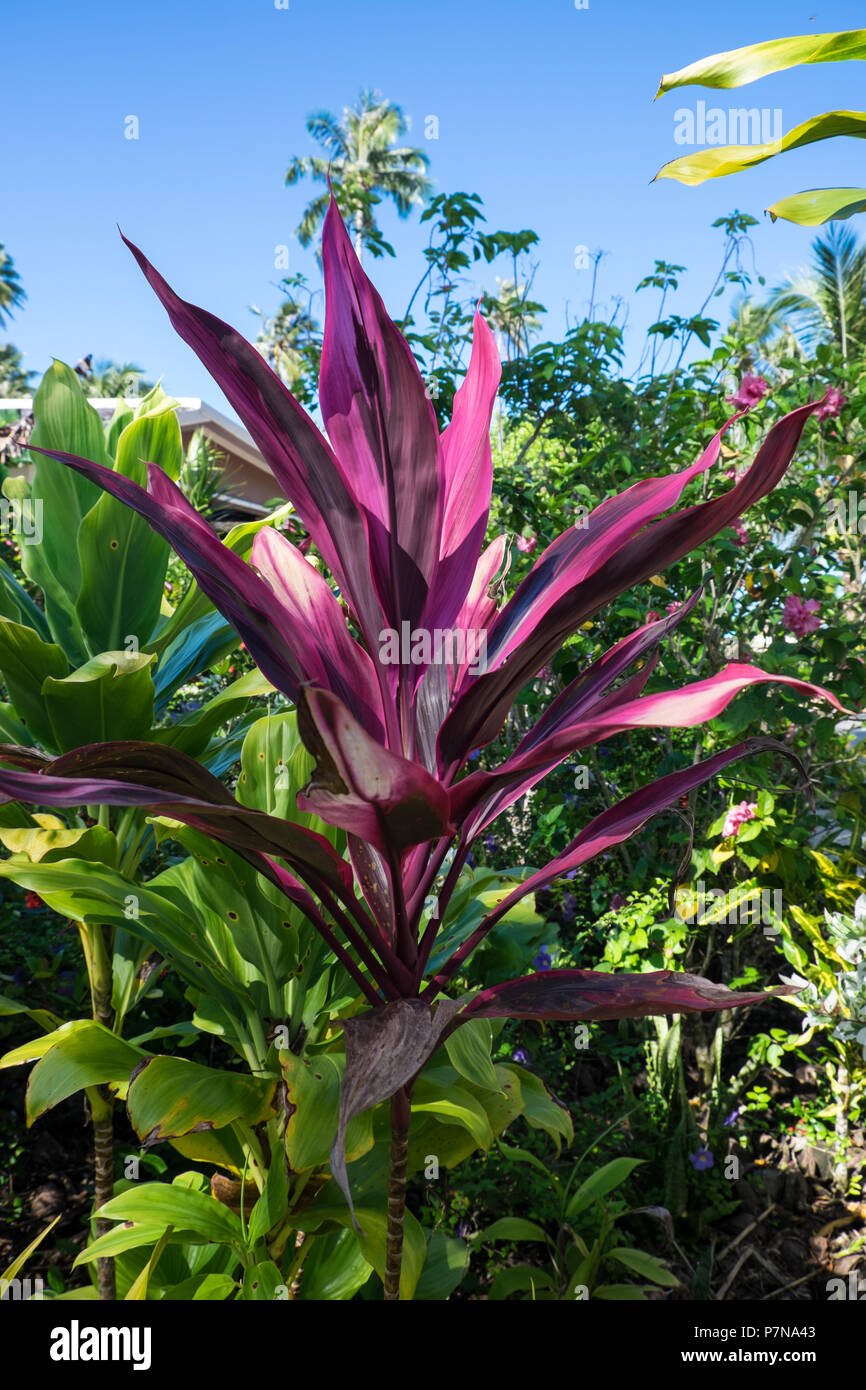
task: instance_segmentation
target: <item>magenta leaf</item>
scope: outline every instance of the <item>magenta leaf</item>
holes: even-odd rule
[[[326,823],[339,826],[383,853],[401,855],[408,847],[452,833],[448,815],[448,793],[422,766],[388,750],[371,738],[333,693],[313,687],[303,687],[298,704],[298,728],[302,741],[317,761],[312,779],[297,799],[300,809],[320,816]]]
[[[473,1017],[575,1020],[601,1020],[724,1010],[760,1002],[769,998],[797,992],[793,986],[780,986],[757,992],[734,991],[698,976],[666,970],[638,974],[630,973],[611,974],[575,969],[543,971],[488,988],[475,996],[456,1021],[455,1026]]]

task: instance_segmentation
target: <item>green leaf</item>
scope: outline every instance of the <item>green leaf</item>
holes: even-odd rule
[[[274,688],[257,669],[236,680],[203,705],[201,709],[189,713],[168,727],[155,730],[151,736],[154,740],[177,748],[193,757],[198,757],[207,745],[212,735],[221,727],[245,711],[251,698],[257,696],[266,696],[274,693]]]
[[[596,1299],[615,1301],[646,1301],[645,1293],[641,1286],[632,1284],[626,1285],[599,1285],[593,1291],[592,1297]]]
[[[78,544],[82,579],[76,609],[91,652],[120,650],[134,636],[138,647],[144,647],[154,632],[159,619],[170,547],[135,511],[109,494],[104,492],[81,523]],[[119,439],[115,469],[141,486],[147,486],[147,462],[158,464],[172,479],[177,477],[182,459],[182,442],[175,409],[176,403],[164,397],[123,429]]]
[[[112,868],[116,866],[118,850],[117,840],[113,833],[105,827],[96,825],[91,827],[68,828],[38,827],[0,829],[0,841],[13,855],[25,854],[31,863],[48,863],[72,856],[103,864]]]
[[[240,774],[236,790],[237,799],[243,805],[260,810],[314,830],[336,844],[340,833],[335,827],[326,825],[319,817],[302,812],[297,807],[297,794],[311,778],[315,760],[300,741],[295,710],[258,719],[247,732],[242,749]]]
[[[808,190],[780,200],[766,209],[773,221],[781,219],[805,226],[817,226],[832,220],[842,220],[866,211],[866,188],[831,188]]]
[[[851,60],[866,60],[866,28],[825,34],[809,34],[766,41],[711,55],[662,78],[656,98],[677,87],[692,85],[729,89],[748,84],[762,77],[794,66]]]
[[[560,1104],[555,1101],[541,1079],[527,1069],[514,1065],[510,1065],[505,1069],[518,1076],[525,1117],[531,1128],[543,1130],[553,1138],[558,1145],[561,1137],[569,1144],[573,1138],[573,1125],[568,1111]]]
[[[450,1236],[439,1230],[431,1232],[428,1243],[426,1260],[414,1294],[414,1301],[446,1301],[462,1281],[469,1267],[469,1248],[467,1242],[459,1238]]]
[[[286,1165],[278,1151],[272,1158],[265,1187],[251,1214],[247,1232],[248,1243],[251,1248],[271,1230],[285,1215],[287,1209],[288,1185]]]
[[[76,1020],[68,1024],[3,1058],[0,1066],[14,1065],[10,1058],[26,1050],[29,1055],[18,1060],[31,1060],[34,1047],[40,1048],[38,1061],[29,1078],[26,1102],[27,1124],[31,1125],[44,1112],[76,1092],[90,1086],[111,1083],[125,1083],[143,1055],[141,1050],[125,1042],[100,1024],[90,1020]]]
[[[624,1182],[635,1168],[645,1161],[622,1157],[612,1160],[593,1173],[575,1192],[569,1202],[566,1212],[567,1219],[571,1221],[581,1212],[585,1210]]]
[[[168,1185],[157,1182],[141,1184],[111,1199],[99,1209],[98,1216],[114,1220],[139,1222],[162,1232],[171,1225],[178,1231],[194,1232],[202,1241],[242,1245],[241,1223],[238,1216],[212,1196],[177,1184]]]
[[[356,1217],[362,1229],[362,1234],[355,1233],[361,1252],[368,1263],[384,1282],[386,1265],[387,1217],[383,1210],[367,1208],[356,1208]],[[403,1257],[400,1280],[400,1300],[407,1301],[412,1299],[426,1259],[427,1247],[423,1229],[408,1209],[405,1214]],[[326,1221],[334,1221],[347,1228],[352,1228],[352,1218],[347,1207],[334,1204],[305,1210],[302,1214],[305,1229],[312,1229]]]
[[[294,1172],[303,1172],[328,1162],[331,1148],[338,1126],[340,1091],[345,1059],[341,1054],[318,1053],[311,1057],[301,1057],[289,1052],[279,1052],[279,1059],[286,1089],[286,1099],[292,1108],[285,1132],[286,1156]],[[347,1161],[351,1162],[373,1147],[372,1112],[368,1110],[353,1119],[348,1128],[346,1145]]]
[[[455,1030],[446,1040],[445,1045],[448,1056],[455,1069],[468,1080],[488,1090],[499,1090],[499,1081],[491,1058],[492,1042],[492,1029],[488,1019],[470,1019]]]
[[[530,1265],[510,1266],[500,1271],[495,1277],[488,1293],[488,1300],[499,1301],[506,1299],[512,1293],[526,1291],[532,1293],[536,1290],[549,1290],[555,1288],[554,1278],[547,1270]]]
[[[149,732],[153,721],[154,687],[149,667],[155,658],[147,653],[113,650],[103,652],[60,680],[49,676],[43,683],[42,694],[53,735],[53,744],[64,752],[91,743],[145,738]]]
[[[427,1113],[443,1118],[445,1124],[458,1124],[467,1129],[479,1147],[488,1149],[493,1140],[493,1130],[484,1107],[468,1090],[454,1085],[444,1088],[433,1083],[422,1075],[414,1089],[412,1099],[412,1112]]]
[[[127,1106],[131,1123],[145,1145],[185,1135],[196,1129],[219,1129],[239,1120],[252,1127],[273,1116],[272,1104],[277,1081],[211,1068],[181,1057],[161,1056],[148,1059],[130,1083],[127,1095]]]
[[[667,163],[656,174],[656,179],[670,178],[691,186],[700,184],[707,180],[741,172],[780,154],[837,136],[866,137],[866,112],[833,111],[811,118],[795,127],[778,139],[767,142],[747,145],[735,144],[698,150]]]
[[[499,1219],[475,1235],[473,1239],[481,1241],[507,1240],[516,1241],[523,1240],[546,1242],[547,1237],[543,1227],[531,1221],[521,1218],[509,1217]]]
[[[19,1272],[44,1239],[61,1219],[64,1213],[60,1212],[40,1234],[36,1236],[0,1275],[0,1284],[6,1284],[16,1278]]]
[[[663,1264],[652,1256],[640,1250],[623,1247],[615,1247],[606,1252],[604,1260],[612,1260],[623,1264],[626,1268],[659,1285],[667,1287],[677,1287],[681,1281]]]
[[[16,714],[35,740],[51,749],[55,748],[53,731],[42,697],[42,688],[46,678],[63,679],[69,671],[69,664],[61,648],[55,644],[43,642],[31,628],[0,618],[0,671]]]
[[[371,1266],[365,1258],[355,1235],[351,1230],[344,1230],[315,1238],[310,1254],[304,1262],[300,1287],[297,1296],[298,1301],[348,1301],[371,1278]],[[416,1299],[420,1296],[416,1289]]]
[[[46,617],[54,638],[75,666],[89,656],[75,607],[81,584],[81,570],[78,552],[78,531],[82,519],[102,495],[100,489],[73,469],[56,460],[34,453],[35,467],[31,497],[42,506],[45,520],[42,544],[22,547],[22,564],[25,574],[43,591]],[[79,455],[108,467],[112,463],[106,453],[101,419],[84,395],[75,372],[57,360],[46,373],[34,400],[34,425],[30,445]]]

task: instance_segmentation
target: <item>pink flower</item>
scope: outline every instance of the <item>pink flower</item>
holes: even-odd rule
[[[761,376],[747,374],[742,378],[737,394],[726,398],[727,402],[731,404],[739,411],[750,409],[759,402],[770,389],[767,381]]]
[[[846,398],[840,390],[830,387],[827,392],[823,401],[814,411],[815,418],[822,421],[830,417],[837,417],[846,403]]]
[[[743,523],[741,519],[737,518],[731,524],[731,528],[735,534],[735,538],[734,543],[739,546],[743,546],[747,544],[749,540],[749,531],[747,526]]]
[[[782,625],[787,631],[792,632],[800,639],[813,632],[817,631],[821,624],[817,615],[820,611],[820,603],[815,599],[802,600],[798,595],[787,595],[782,616]]]
[[[531,553],[536,548],[537,542],[537,538],[534,534],[529,537],[520,536],[517,540],[517,549],[523,553]]]
[[[647,614],[646,619],[647,622],[652,622],[656,621],[661,617],[658,611],[654,609],[650,609]]]
[[[732,808],[727,813],[722,829],[722,835],[726,838],[737,835],[741,825],[756,817],[758,808],[756,803],[749,803],[742,801],[739,805]]]
[[[677,602],[670,602],[666,607],[665,611],[669,614],[675,613],[679,610],[680,604]]]

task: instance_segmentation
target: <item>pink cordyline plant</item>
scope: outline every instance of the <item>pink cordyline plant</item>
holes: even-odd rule
[[[742,689],[769,680],[839,703],[816,686],[739,663],[681,689],[643,695],[663,641],[697,602],[697,593],[662,618],[653,617],[579,672],[498,766],[463,773],[471,754],[495,741],[520,690],[544,668],[566,640],[609,602],[717,534],[780,482],[815,405],[801,407],[775,423],[747,474],[722,497],[666,515],[690,481],[716,464],[727,422],[694,464],[675,474],[644,478],[552,542],[502,607],[493,596],[507,541],[500,536],[484,547],[492,487],[490,422],[501,369],[492,332],[476,312],[471,361],[442,435],[413,355],[361,267],[333,199],[322,231],[326,321],[319,386],[325,438],[259,354],[232,327],[178,297],[137,248],[127,243],[181,337],[195,350],[245,424],[323,559],[328,575],[310,565],[288,536],[266,526],[255,539],[249,564],[227,548],[164,472],[150,464],[147,490],[105,466],[64,452],[50,454],[140,513],[174,548],[274,687],[297,705],[299,732],[316,765],[298,806],[347,831],[347,859],[323,837],[297,824],[243,806],[206,769],[172,748],[138,741],[90,745],[49,761],[31,749],[3,747],[2,796],[42,805],[107,804],[137,806],[180,820],[232,846],[301,908],[354,979],[370,1010],[344,1022],[346,1065],[331,1168],[350,1202],[343,1136],[354,1114],[391,1098],[391,1132],[385,1296],[399,1297],[410,1100],[415,1078],[450,1031],[471,1018],[600,1019],[729,1008],[766,998],[672,971],[617,975],[554,968],[455,998],[446,996],[465,960],[515,903],[635,834],[647,821],[736,760],[770,748],[793,755],[768,737],[753,738],[643,787],[588,822],[559,855],[516,887],[433,972],[427,967],[446,909],[473,843],[497,817],[571,754],[627,729],[691,726],[717,716]],[[484,633],[484,662],[457,640],[444,661],[423,648],[416,662],[380,660],[382,634],[405,631]]]

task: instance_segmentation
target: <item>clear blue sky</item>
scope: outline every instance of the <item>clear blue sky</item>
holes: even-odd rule
[[[413,120],[413,140],[427,149],[437,189],[480,192],[491,227],[533,227],[542,236],[536,291],[550,311],[547,332],[562,332],[567,301],[573,316],[585,307],[590,277],[572,267],[575,244],[604,249],[600,296],[623,295],[630,301],[628,339],[634,359],[656,308],[649,292],[633,293],[656,256],[690,267],[679,302],[684,314],[697,308],[717,267],[721,242],[710,222],[736,207],[762,219],[754,235],[758,269],[771,280],[806,261],[813,232],[763,218],[761,208],[785,194],[825,184],[863,185],[866,168],[862,146],[849,138],[789,154],[744,175],[695,187],[649,180],[661,164],[683,152],[673,141],[674,111],[705,97],[709,104],[782,108],[785,130],[814,113],[863,106],[863,64],[850,63],[783,73],[730,94],[686,89],[652,103],[660,75],[713,52],[788,34],[860,27],[865,20],[856,0],[730,0],[722,5],[653,0],[592,0],[579,11],[570,0],[290,0],[286,11],[269,0],[151,0],[148,4],[19,2],[4,15],[3,188],[0,237],[14,257],[30,298],[5,334],[24,351],[27,366],[42,370],[53,355],[73,363],[83,353],[137,362],[173,392],[225,403],[194,355],[179,341],[116,233],[118,222],[180,292],[254,336],[250,303],[276,307],[274,245],[289,243],[293,268],[318,276],[314,258],[292,239],[308,188],[283,186],[290,157],[314,150],[303,123],[311,108],[339,109],[368,85],[401,104]],[[422,229],[386,211],[381,220],[398,260],[373,262],[372,272],[393,313],[401,314],[421,268]],[[424,142],[424,117],[439,116],[440,139]],[[139,117],[140,139],[124,139],[126,116]],[[477,285],[493,287],[494,266]]]

